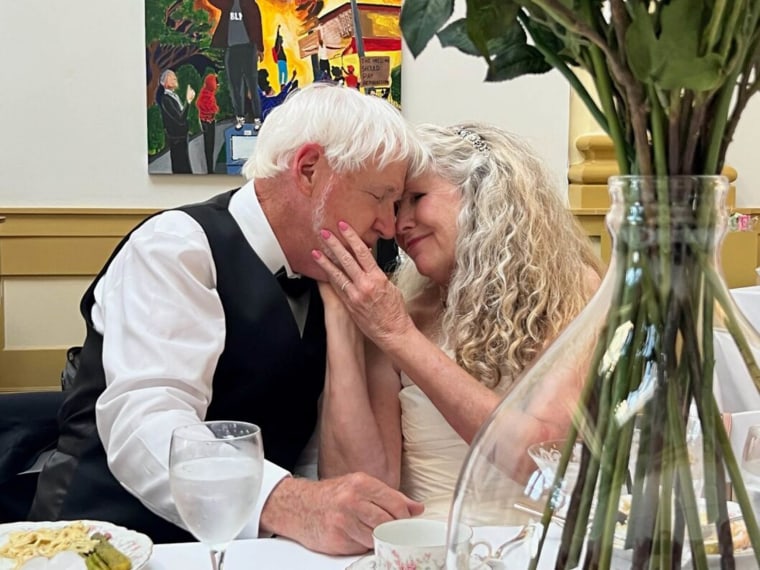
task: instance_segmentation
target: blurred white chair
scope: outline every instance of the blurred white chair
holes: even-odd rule
[[[714,392],[721,412],[734,413],[747,411],[760,410],[760,394],[754,385],[746,369],[741,356],[731,336],[727,331],[720,329],[714,329],[715,371]],[[739,308],[750,323],[754,326],[756,330],[760,331],[760,285],[746,288],[731,289],[731,293]],[[760,364],[760,351],[755,351],[755,358]]]
[[[741,468],[743,451],[748,431],[751,426],[756,425],[760,425],[760,410],[749,411],[733,413],[725,413],[722,415],[733,453],[738,464]],[[729,496],[733,496],[733,491],[729,482],[728,487]]]
[[[755,425],[760,425],[760,409],[757,410],[723,414],[724,424],[728,433],[731,447],[738,462],[741,464],[741,459],[747,433],[750,426]]]

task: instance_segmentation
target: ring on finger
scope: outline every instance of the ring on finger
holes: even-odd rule
[[[345,289],[349,284],[350,283],[347,279],[342,285],[340,289],[341,292],[344,292]]]

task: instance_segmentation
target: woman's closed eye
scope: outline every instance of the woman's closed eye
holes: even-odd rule
[[[403,195],[401,199],[395,202],[394,203],[394,212],[397,216],[399,211],[403,205],[413,206],[426,194],[421,192],[408,192]]]

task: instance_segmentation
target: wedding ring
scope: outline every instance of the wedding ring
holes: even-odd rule
[[[349,283],[349,281],[345,281],[341,287],[340,289],[342,293],[345,289],[348,285]]]

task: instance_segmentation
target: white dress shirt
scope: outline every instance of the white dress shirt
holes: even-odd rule
[[[197,422],[204,418],[212,397],[213,376],[225,343],[225,319],[222,305],[216,290],[215,268],[207,239],[199,224],[183,211],[168,211],[152,218],[133,233],[95,288],[92,318],[95,329],[104,336],[103,357],[106,387],[96,404],[97,428],[107,454],[110,469],[125,488],[141,500],[151,511],[186,529],[171,498],[168,466],[170,435],[174,427]],[[249,182],[231,198],[229,210],[250,245],[273,273],[283,266],[291,276],[290,268]],[[238,538],[258,537],[260,512],[271,491],[289,472],[266,461],[261,492],[254,515]],[[295,317],[302,329],[308,306],[308,295],[291,302]]]

